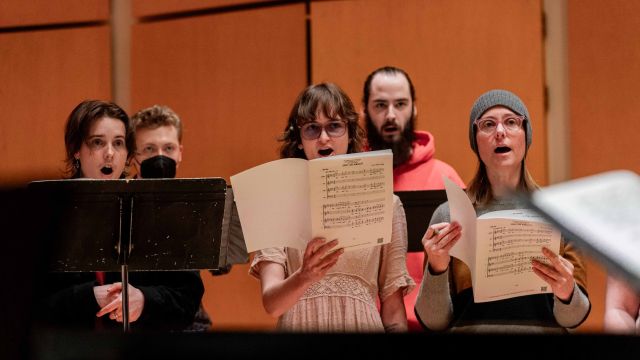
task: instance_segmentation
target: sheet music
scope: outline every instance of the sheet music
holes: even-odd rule
[[[477,254],[477,276],[478,290],[474,289],[474,296],[477,291],[478,303],[481,298],[485,301],[498,300],[515,296],[551,292],[551,288],[533,272],[531,262],[533,258],[548,263],[547,259],[542,254],[542,246],[546,247],[558,254],[560,243],[560,233],[538,215],[531,210],[519,209],[491,212],[478,217],[477,226],[478,245]]]
[[[459,259],[465,263],[471,271],[472,283],[476,284],[476,273],[472,270],[476,268],[476,242],[477,244],[476,227],[476,213],[466,193],[455,183],[447,177],[443,176],[443,179],[447,195],[451,222],[457,221],[463,229],[461,237],[451,250],[450,255]]]
[[[312,232],[314,236],[324,236],[329,239],[338,238],[339,246],[349,250],[389,242],[391,236],[392,204],[392,155],[390,151],[377,151],[344,155],[309,161],[309,177],[311,196]]]
[[[375,199],[356,201],[345,201],[334,203],[328,203],[323,205],[322,220],[322,226],[324,229],[347,228],[353,228],[366,225],[380,223],[384,220],[385,198],[377,198]]]
[[[489,239],[488,255],[485,274],[486,278],[509,275],[516,275],[531,270],[531,259],[534,258],[544,262],[544,256],[541,255],[541,246],[550,246],[552,230],[551,226],[533,227],[531,223],[526,223],[515,221],[511,221],[505,225],[494,224],[490,226],[489,230],[486,235]]]
[[[248,252],[273,247],[289,247],[304,250],[308,241],[315,237],[323,236],[330,240],[339,239],[339,247],[351,250],[387,243],[391,240],[393,202],[392,152],[387,150],[335,156],[308,161],[303,159],[280,159],[247,170],[231,177],[237,207]]]
[[[231,177],[235,199],[244,237],[248,252],[271,247],[289,247],[303,249],[311,238],[311,223],[309,210],[307,161],[302,159],[291,158],[277,160],[252,168]]]
[[[560,234],[538,214],[530,210],[522,209],[496,211],[484,214],[476,219],[476,213],[466,193],[456,184],[445,178],[444,180],[449,203],[451,221],[458,221],[463,229],[461,238],[451,251],[451,255],[458,258],[469,266],[474,290],[474,302],[493,301],[518,296],[552,292],[549,286],[533,272],[530,259],[534,258],[547,262],[542,253],[543,245],[558,254],[560,243]]]
[[[346,169],[323,169],[325,174],[321,175],[324,181],[324,187],[323,191],[325,199],[333,198],[350,197],[375,194],[384,194],[385,186],[384,166],[379,166],[369,169],[352,170]],[[345,166],[357,166],[358,162],[348,161]]]

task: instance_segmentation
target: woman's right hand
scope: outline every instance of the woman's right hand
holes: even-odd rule
[[[430,225],[422,240],[422,243],[426,253],[429,266],[432,272],[436,274],[442,273],[447,270],[450,260],[450,250],[457,242],[461,236],[461,227],[459,223],[454,222],[452,223],[441,223]]]
[[[291,276],[285,277],[285,268],[280,264],[272,262],[266,262],[261,266],[259,271],[262,287],[264,309],[273,317],[278,317],[283,315],[287,311],[294,306],[307,289],[315,282],[323,278],[331,267],[335,265],[344,249],[330,251],[338,244],[337,240],[327,242],[325,238],[315,238],[308,243],[304,252],[302,264]]]
[[[325,238],[313,238],[307,245],[304,254],[302,266],[299,270],[299,277],[306,283],[313,283],[323,278],[331,267],[333,267],[337,262],[340,256],[345,251],[342,248],[331,252],[330,250],[335,247],[338,243],[337,239],[327,242]]]

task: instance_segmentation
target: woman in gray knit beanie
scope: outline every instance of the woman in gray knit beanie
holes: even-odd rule
[[[547,259],[546,263],[531,258],[531,270],[548,284],[552,292],[479,303],[474,302],[472,283],[468,267],[458,259],[451,258],[449,251],[460,238],[463,230],[458,222],[451,222],[448,203],[444,203],[434,212],[428,229],[422,241],[427,254],[428,266],[416,303],[415,311],[424,326],[432,330],[450,330],[472,332],[566,332],[566,328],[576,327],[586,319],[590,309],[590,303],[586,291],[586,280],[584,264],[576,250],[562,238],[559,255],[544,247],[539,257]],[[538,187],[525,167],[526,154],[532,140],[531,117],[520,97],[506,90],[492,90],[480,96],[471,107],[469,134],[470,146],[479,158],[478,171],[466,190],[478,216],[493,211],[520,209],[526,207],[526,203],[509,195],[516,191],[530,192]]]
[[[487,167],[494,168],[501,174],[507,168],[519,171],[510,174],[516,186],[510,189],[530,192],[539,188],[526,168],[525,159],[527,151],[532,141],[531,119],[528,110],[520,98],[511,92],[504,90],[491,90],[480,96],[473,104],[470,115],[469,134],[470,146],[479,158],[478,170],[470,184],[468,192],[472,201],[475,205],[484,204],[494,198],[493,189],[487,176]],[[478,148],[478,138],[488,141],[485,147]],[[501,124],[494,113],[501,117],[504,113],[504,120]],[[499,111],[500,107],[504,111]]]

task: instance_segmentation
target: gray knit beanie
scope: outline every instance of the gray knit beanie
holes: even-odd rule
[[[508,108],[517,114],[525,117],[525,127],[524,127],[526,135],[526,149],[527,151],[532,141],[532,135],[531,120],[527,108],[518,96],[507,90],[494,89],[487,92],[480,96],[475,102],[472,107],[470,117],[469,139],[471,147],[476,154],[478,154],[476,139],[476,128],[473,123],[484,114],[488,110],[496,106],[503,106]]]

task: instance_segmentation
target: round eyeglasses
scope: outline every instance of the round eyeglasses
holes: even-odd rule
[[[330,121],[323,125],[317,122],[309,122],[299,127],[301,136],[303,138],[306,140],[313,140],[318,139],[321,135],[324,130],[329,137],[336,138],[344,135],[347,129],[347,125],[345,121],[333,120],[335,121]]]
[[[522,128],[522,124],[525,119],[525,116],[520,116],[512,115],[514,116],[509,116],[502,121],[499,121],[498,119],[491,117],[482,118],[475,120],[474,124],[475,124],[480,132],[487,134],[493,134],[497,130],[498,124],[502,124],[503,128],[507,131],[511,133],[515,133]]]

